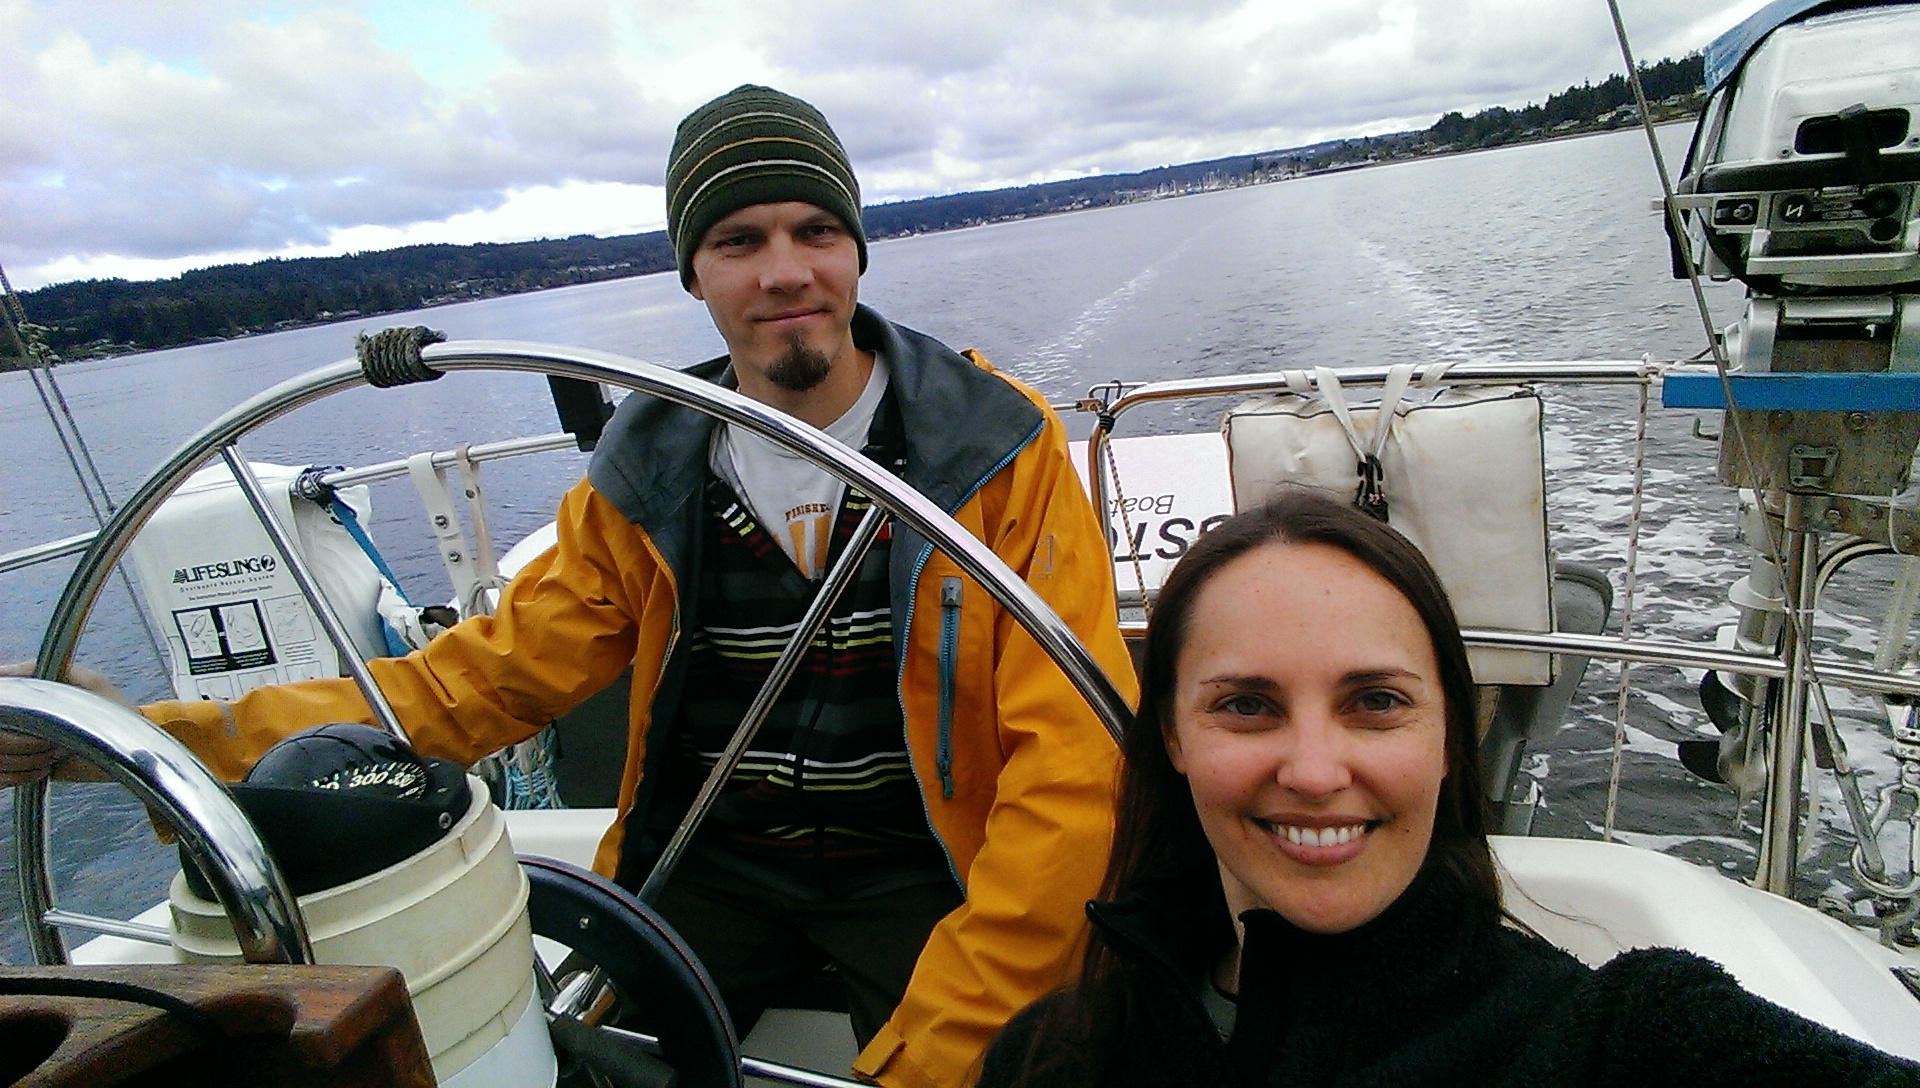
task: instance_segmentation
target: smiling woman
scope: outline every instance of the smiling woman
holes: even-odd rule
[[[1298,488],[1257,510],[1230,519],[1201,538],[1163,587],[1149,636],[1140,720],[1159,723],[1158,735],[1130,737],[1121,839],[1135,856],[1117,855],[1106,889],[1111,896],[1154,873],[1160,859],[1191,856],[1196,834],[1206,839],[1219,871],[1218,903],[1231,918],[1264,906],[1307,931],[1347,931],[1378,916],[1429,866],[1446,870],[1484,918],[1498,917],[1499,893],[1481,809],[1471,673],[1452,607],[1430,565],[1399,533],[1318,492]]]
[[[1268,543],[1232,560],[1201,589],[1193,607],[1210,621],[1190,633],[1179,653],[1166,745],[1174,768],[1188,780],[1197,814],[1218,859],[1225,898],[1233,916],[1264,907],[1313,932],[1342,932],[1375,918],[1411,883],[1429,851],[1440,789],[1446,778],[1446,715],[1440,668],[1420,616],[1404,596],[1361,561],[1331,545]]]
[[[1432,569],[1405,537],[1327,493],[1297,488],[1224,522],[1197,542],[1166,580],[1148,632],[1138,724],[1126,740],[1117,834],[1078,985],[1034,1004],[1007,1027],[983,1060],[980,1086],[1029,1085],[1484,1085],[1915,1085],[1920,1070],[1750,995],[1714,963],[1672,949],[1637,949],[1592,971],[1506,917],[1479,802],[1471,675],[1453,611]]]

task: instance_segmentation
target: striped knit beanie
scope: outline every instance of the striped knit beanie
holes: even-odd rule
[[[842,144],[822,114],[806,102],[770,88],[745,84],[697,108],[678,127],[666,171],[668,238],[674,246],[683,287],[692,284],[692,257],[707,229],[730,214],[754,204],[796,201],[817,206],[839,217],[857,240],[861,272],[867,264],[866,238],[860,214],[860,190]]]

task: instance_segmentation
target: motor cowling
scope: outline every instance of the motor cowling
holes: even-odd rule
[[[1763,295],[1910,291],[1920,287],[1920,79],[1920,5],[1871,3],[1834,11],[1822,9],[1762,33],[1718,84],[1701,117],[1677,191],[1687,230],[1676,242],[1676,276],[1686,275],[1682,254],[1714,279],[1738,278]]]

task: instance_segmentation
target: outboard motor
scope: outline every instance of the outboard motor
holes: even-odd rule
[[[1721,632],[1721,644],[1748,652],[1805,656],[1805,627],[1787,619],[1810,614],[1822,576],[1820,537],[1842,533],[1909,556],[1920,554],[1920,521],[1904,501],[1920,432],[1920,143],[1920,4],[1882,0],[1777,0],[1709,46],[1704,63],[1710,96],[1695,133],[1675,199],[1679,222],[1668,221],[1677,278],[1694,268],[1716,280],[1738,279],[1750,289],[1743,318],[1721,331],[1733,402],[1716,376],[1669,374],[1663,397],[1667,406],[1724,408],[1719,454],[1719,478],[1742,492],[1741,538],[1756,552],[1749,574],[1730,593],[1740,621]],[[1809,689],[1802,683],[1710,674],[1701,683],[1702,704],[1723,734],[1719,741],[1682,742],[1682,761],[1699,775],[1768,795],[1761,851],[1760,886],[1782,891],[1791,884],[1795,860],[1802,724],[1808,720]],[[1836,771],[1850,817],[1863,840],[1878,830],[1835,734],[1816,727],[1811,734],[1817,763]],[[1856,873],[1876,893],[1883,918],[1901,914],[1914,889],[1896,887],[1879,857],[1856,854]],[[1920,888],[1920,858],[1909,865]]]
[[[231,792],[260,832],[298,898],[318,963],[385,964],[402,971],[437,1078],[445,1086],[553,1084],[556,1064],[535,982],[527,880],[513,854],[504,818],[481,784],[449,761],[423,758],[383,730],[356,724],[331,724],[280,741]],[[240,951],[224,911],[190,862],[169,890],[174,946],[186,962],[240,962]]]
[[[1806,2],[1786,11],[1777,3],[1712,44],[1704,72],[1712,95],[1700,119],[1678,187],[1685,233],[1673,237],[1676,276],[1684,276],[1688,260],[1714,280],[1740,279],[1750,290],[1746,313],[1721,333],[1732,374],[1920,372],[1920,4]],[[1756,552],[1752,571],[1731,592],[1742,619],[1721,640],[1734,649],[1773,653],[1781,634],[1785,597],[1766,537],[1781,536],[1785,494],[1817,496],[1819,528],[1884,540],[1896,535],[1887,497],[1905,488],[1920,426],[1920,414],[1772,409],[1738,411],[1745,456],[1729,436],[1720,443],[1720,478],[1743,490],[1741,536]],[[1702,702],[1724,734],[1722,742],[1686,742],[1682,757],[1697,773],[1752,791],[1760,782],[1758,733],[1777,684],[1767,680],[1710,674],[1702,682]]]
[[[1920,129],[1915,123],[1920,103],[1920,7],[1909,3],[1806,3],[1782,16],[1777,3],[1714,43],[1708,50],[1705,75],[1711,96],[1701,115],[1677,189],[1686,230],[1675,242],[1675,275],[1685,277],[1682,253],[1714,280],[1739,279],[1759,298],[1909,295],[1920,289]]]

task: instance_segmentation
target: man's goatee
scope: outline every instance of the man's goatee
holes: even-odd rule
[[[830,373],[832,361],[828,355],[806,345],[797,333],[790,337],[787,352],[770,366],[766,376],[774,384],[793,393],[806,393],[821,384]]]

